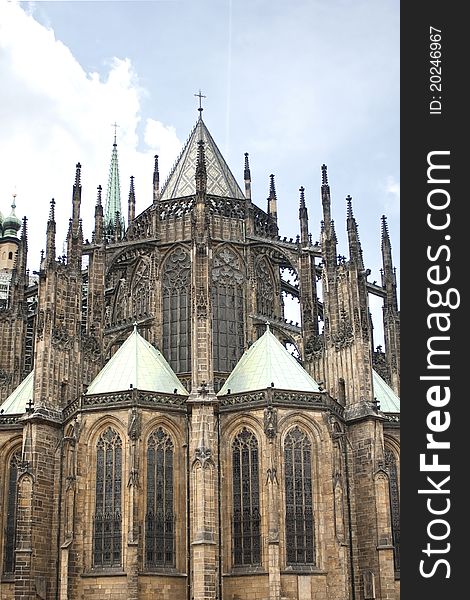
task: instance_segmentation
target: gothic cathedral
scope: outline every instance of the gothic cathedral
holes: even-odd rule
[[[106,199],[99,186],[91,241],[84,239],[81,220],[81,165],[77,163],[65,255],[57,256],[54,199],[50,205],[45,248],[36,277],[27,270],[27,219],[15,216],[15,197],[9,216],[0,216],[0,597],[5,600],[141,600],[398,600],[400,579],[399,444],[399,315],[395,274],[386,217],[381,224],[383,266],[381,283],[369,283],[350,196],[345,200],[349,257],[338,255],[326,165],[321,166],[322,221],[319,242],[312,242],[303,187],[299,199],[299,234],[295,240],[279,236],[275,182],[271,174],[266,211],[253,203],[248,153],[244,162],[244,191],[240,188],[206,126],[200,115],[166,182],[161,186],[156,155],[150,206],[136,216],[134,183],[131,177],[127,216],[121,210],[117,146],[114,140]],[[369,293],[382,299],[385,347],[374,349]],[[299,301],[300,324],[286,318],[286,296]]]

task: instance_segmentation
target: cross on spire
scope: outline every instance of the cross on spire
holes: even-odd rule
[[[114,144],[116,144],[117,133],[117,129],[119,126],[115,121],[112,125],[113,128],[114,126]]]
[[[199,90],[199,93],[193,95],[199,98],[199,106],[198,110],[201,114],[203,110],[202,105],[202,98],[206,98],[206,96],[202,94],[201,90]]]

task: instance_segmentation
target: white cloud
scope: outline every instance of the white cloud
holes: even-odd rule
[[[112,58],[104,78],[97,73],[87,73],[64,44],[56,38],[52,29],[43,26],[17,4],[0,0],[0,80],[3,84],[0,99],[0,163],[2,170],[0,181],[0,210],[8,215],[12,191],[17,190],[17,216],[28,216],[29,229],[30,267],[37,268],[40,248],[44,247],[46,225],[50,198],[55,197],[58,228],[57,246],[60,253],[71,211],[71,198],[76,162],[82,163],[82,213],[85,237],[91,237],[97,184],[101,184],[106,191],[113,136],[112,122],[120,125],[117,131],[120,166],[123,212],[127,211],[126,203],[129,175],[135,175],[138,213],[152,202],[152,175],[155,150],[173,160],[181,145],[173,128],[153,119],[146,121],[143,150],[137,134],[141,113],[141,100],[146,92],[141,88],[130,59]]]
[[[396,181],[393,176],[388,176],[385,184],[383,188],[386,194],[384,203],[387,214],[395,215],[399,215],[400,205],[400,182]]]
[[[159,121],[150,118],[146,120],[144,136],[144,141],[159,157],[159,167],[160,173],[168,174],[173,164],[174,159],[178,154],[181,148],[181,143],[177,137],[175,128],[171,126],[166,126]]]

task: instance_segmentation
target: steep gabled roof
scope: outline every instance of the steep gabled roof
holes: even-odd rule
[[[29,400],[32,400],[33,396],[33,391],[34,371],[31,371],[27,376],[20,384],[0,406],[0,411],[3,411],[2,414],[23,414],[26,410],[26,406]]]
[[[219,396],[231,393],[238,393],[264,389],[274,384],[273,388],[309,392],[320,392],[318,384],[276,338],[267,326],[266,332],[245,352],[239,361],[219,392]]]
[[[384,413],[400,413],[400,399],[380,375],[373,369],[373,381],[374,395],[380,405],[380,411]]]
[[[177,394],[189,395],[162,354],[141,336],[136,328],[100,372],[87,389],[86,395],[123,391],[129,390],[131,386],[140,390],[167,393],[174,393],[175,388]]]
[[[207,193],[213,195],[241,199],[245,198],[228,166],[208,130],[203,120],[199,118],[189,138],[163,187],[160,200],[164,201],[170,199],[193,195],[196,191],[195,176],[198,151],[198,141],[203,140],[207,175]]]

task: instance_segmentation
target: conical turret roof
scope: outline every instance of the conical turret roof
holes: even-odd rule
[[[189,138],[169,176],[162,190],[161,197],[162,201],[196,194],[196,184],[195,179],[198,151],[198,141],[203,140],[207,177],[207,193],[218,196],[241,199],[245,198],[234,177],[201,117],[200,117],[192,131]]]
[[[187,391],[181,383],[162,354],[140,335],[136,328],[100,372],[87,389],[86,395],[124,391],[134,388],[141,390],[165,393],[174,393],[175,389],[177,394],[188,395]]]
[[[26,406],[30,399],[32,401],[33,392],[34,371],[31,371],[27,376],[20,384],[0,406],[0,410],[1,414],[23,414],[26,410]]]
[[[245,352],[217,395],[221,395],[253,391],[273,387],[279,389],[308,392],[320,392],[318,384],[276,338],[271,332],[268,325],[264,334]]]
[[[400,413],[400,399],[380,375],[373,369],[373,383],[374,395],[379,403],[381,412],[386,413]]]

